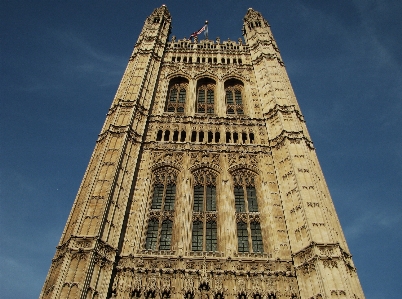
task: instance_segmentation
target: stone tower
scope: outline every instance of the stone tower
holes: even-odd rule
[[[244,17],[243,34],[246,41],[196,40],[176,40],[174,36],[168,41],[172,19],[166,5],[156,9],[146,20],[105,121],[67,222],[41,294],[41,298],[175,298],[199,299],[206,298],[260,299],[287,298],[365,298],[309,135],[268,22],[256,11],[250,8]]]

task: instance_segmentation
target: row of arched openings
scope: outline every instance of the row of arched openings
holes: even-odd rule
[[[166,112],[181,114],[183,114],[185,110],[185,106],[188,101],[188,91],[189,81],[183,77],[172,78],[169,84],[165,108]],[[212,115],[215,113],[216,81],[210,78],[202,78],[197,81],[196,92],[196,97],[195,112],[198,114],[205,114]],[[244,99],[244,85],[240,80],[234,79],[230,79],[224,82],[226,109],[227,115],[244,115],[243,97]]]
[[[204,62],[211,63],[218,63],[218,59],[215,57],[197,57],[196,60],[197,63],[206,63]],[[221,64],[231,64],[229,63],[238,64],[242,64],[242,59],[240,58],[221,58]],[[191,63],[194,61],[193,60],[191,56],[190,57],[184,56],[185,57],[177,56],[173,56],[172,58],[172,62],[182,62],[180,61],[187,63],[185,62]]]
[[[218,250],[217,225],[217,195],[216,188],[217,172],[204,168],[196,170],[193,174],[194,179],[192,208],[191,237],[191,251],[206,251],[213,252]],[[150,217],[148,223],[145,246],[146,250],[171,250],[171,245],[173,229],[173,214],[177,192],[176,194],[177,173],[171,171],[164,173],[170,167],[165,167],[165,169],[160,169],[158,174],[154,176],[153,192],[152,192]],[[236,224],[238,244],[238,252],[263,252],[263,241],[259,217],[252,217],[259,214],[257,195],[255,184],[256,174],[251,171],[244,171],[239,174],[233,174],[234,182],[234,188],[233,192],[235,201]]]
[[[170,130],[159,130],[156,137],[156,141],[163,141],[184,142],[188,141],[192,142],[196,142],[219,143],[221,142],[241,144],[253,144],[255,140],[254,139],[254,133],[248,133],[244,132],[240,133],[236,132],[225,132],[225,139],[221,140],[221,136],[220,132],[216,132],[192,131],[191,135],[189,140],[187,140],[187,134],[184,130],[180,132],[176,130],[171,133]]]

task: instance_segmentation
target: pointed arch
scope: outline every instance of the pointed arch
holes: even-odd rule
[[[196,90],[197,90],[196,107],[196,113],[201,114],[214,114],[215,112],[216,85],[216,81],[207,77],[205,77],[198,80]]]
[[[217,199],[216,184],[218,172],[216,172],[213,168],[205,167],[197,167],[191,170],[194,178],[193,182],[193,213],[192,234],[191,241],[192,251],[217,251],[217,246],[218,242],[217,237],[217,218],[216,203]]]
[[[150,209],[148,221],[148,225],[146,229],[145,244],[145,249],[150,250],[170,250],[172,237],[173,219],[174,210],[175,206],[177,178],[179,170],[175,167],[165,164],[162,162],[152,168],[153,185],[151,194],[150,195]]]
[[[175,113],[180,114],[184,113],[185,107],[188,91],[188,87],[189,81],[187,78],[180,76],[176,76],[171,78],[169,83],[166,101],[165,110],[167,112]]]
[[[238,248],[238,252],[263,252],[263,244],[258,205],[256,180],[258,175],[258,170],[254,167],[250,165],[240,164],[233,166],[229,169],[229,173],[232,175],[234,184],[234,191],[235,205],[237,228]]]
[[[239,116],[244,115],[244,85],[242,81],[234,78],[230,78],[224,82],[225,96],[226,109],[228,115],[235,115]]]

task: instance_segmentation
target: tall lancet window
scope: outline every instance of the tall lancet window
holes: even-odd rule
[[[263,243],[260,222],[260,217],[258,209],[258,203],[255,182],[255,174],[250,171],[244,170],[236,172],[233,176],[234,178],[234,191],[238,242],[238,252],[263,252]]]
[[[182,77],[178,77],[171,80],[169,84],[167,98],[166,102],[165,111],[180,114],[184,113],[185,105],[186,101],[188,84],[188,80]]]
[[[148,250],[170,250],[171,246],[173,222],[173,215],[176,193],[176,173],[165,168],[166,169],[159,169],[154,178],[153,192],[152,193],[150,214],[146,236],[145,248]]]
[[[203,114],[214,114],[215,108],[214,109],[215,101],[215,85],[216,85],[214,80],[207,78],[203,78],[205,79],[200,79],[197,84],[197,94],[196,109],[196,113]]]
[[[226,110],[228,115],[243,115],[244,113],[243,98],[243,84],[240,80],[234,79],[230,79],[226,81],[224,85],[225,89],[226,105]]]
[[[216,174],[203,169],[195,172],[194,175],[195,180],[194,184],[193,201],[193,214],[192,237],[192,251],[217,251],[217,225],[216,202]]]

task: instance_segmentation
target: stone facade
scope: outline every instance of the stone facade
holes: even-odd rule
[[[66,225],[41,294],[40,298],[254,298],[304,298],[365,298],[309,135],[268,22],[256,11],[249,9],[244,17],[244,41],[178,40],[174,36],[169,40],[171,17],[166,5],[156,9],[146,20],[104,124]]]

